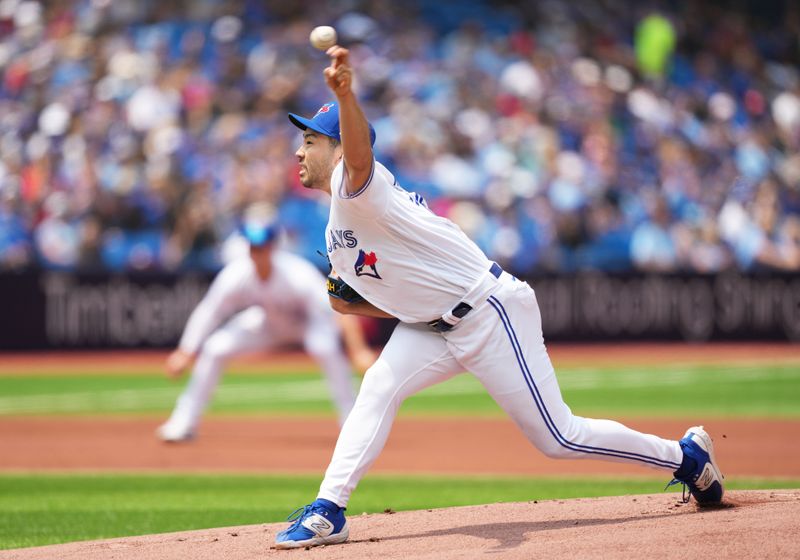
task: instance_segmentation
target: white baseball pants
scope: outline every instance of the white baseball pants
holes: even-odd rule
[[[677,442],[634,431],[617,422],[577,417],[563,401],[554,370],[544,345],[539,308],[532,287],[503,272],[497,289],[484,304],[476,307],[452,330],[442,334],[434,332],[426,325],[399,324],[376,363],[367,371],[354,407],[343,426],[318,496],[345,507],[353,490],[382,450],[399,407],[405,398],[466,370],[475,375],[494,399],[540,451],[552,458],[589,458],[632,463],[672,471],[680,466],[683,454]]]
[[[219,381],[223,370],[228,361],[234,357],[268,350],[290,342],[304,343],[306,351],[318,362],[324,373],[338,413],[340,426],[352,408],[355,400],[352,373],[349,361],[341,347],[335,332],[327,332],[324,337],[318,334],[303,341],[303,332],[292,333],[290,329],[270,328],[263,308],[254,306],[239,313],[209,336],[202,346],[186,388],[178,399],[169,421],[191,431],[197,427]]]

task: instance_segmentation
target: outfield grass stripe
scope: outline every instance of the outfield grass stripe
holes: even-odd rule
[[[692,367],[690,368],[676,369],[672,368],[660,371],[653,371],[644,369],[611,371],[587,368],[573,369],[558,373],[560,387],[568,389],[591,389],[597,387],[617,387],[621,389],[645,387],[674,386],[718,379],[728,382],[739,382],[777,380],[800,380],[800,368],[774,369],[766,371],[762,368],[726,367]]]
[[[180,390],[175,387],[151,388],[65,392],[55,394],[46,394],[0,397],[0,415],[42,413],[70,413],[86,411],[132,411],[147,408],[171,406]],[[326,402],[331,398],[326,381],[320,380],[302,380],[280,383],[271,383],[267,380],[261,384],[256,383],[221,385],[214,396],[217,405],[231,405],[253,403],[265,404],[278,403]],[[473,382],[438,387],[435,395],[451,395],[480,393],[484,390]]]
[[[167,389],[133,389],[129,390],[82,392],[59,394],[45,394],[29,396],[9,397],[0,398],[0,414],[37,413],[78,412],[86,410],[124,410],[138,407],[147,400],[152,403],[165,402],[169,399],[174,398],[174,391]]]
[[[726,383],[761,381],[800,380],[800,369],[773,370],[765,372],[763,368],[716,368],[712,369],[697,367],[678,370],[652,371],[643,369],[614,371],[587,368],[564,370],[557,373],[560,387],[566,390],[588,390],[598,388],[617,388],[621,390],[646,387],[651,388],[680,386],[715,380]],[[427,389],[422,395],[471,394],[481,393],[485,391],[478,381],[470,376],[459,376],[445,383]]]
[[[570,398],[608,403],[608,394],[629,410],[638,393],[651,401],[665,395],[668,404],[672,395],[683,388],[701,385],[713,385],[721,396],[717,407],[729,410],[735,405],[741,411],[751,410],[760,414],[770,410],[769,403],[776,404],[775,413],[800,412],[789,400],[792,393],[799,394],[800,369],[791,366],[755,367],[720,366],[698,366],[683,369],[667,368],[653,370],[630,368],[615,370],[596,368],[565,369],[559,373],[559,384]],[[77,377],[69,379],[61,377],[56,380],[0,377],[0,415],[151,411],[170,409],[184,384],[164,386],[165,381],[161,377],[139,378],[110,377],[106,379]],[[279,378],[268,376],[225,376],[215,396],[213,408],[228,410],[279,410],[311,408],[328,410],[330,400],[327,384],[321,376],[289,375]],[[427,389],[411,399],[412,407],[451,410],[459,406],[472,410],[478,401],[490,401],[480,383],[472,376],[460,375],[444,383]],[[481,405],[484,410],[495,410],[489,405]],[[748,402],[740,403],[746,395]]]
[[[87,410],[112,411],[140,410],[144,407],[169,406],[174,402],[178,392],[177,388],[132,389],[38,395],[0,398],[0,414],[76,412]],[[322,382],[312,381],[278,385],[256,386],[241,386],[233,385],[220,387],[215,397],[219,403],[234,404],[256,402],[319,401],[327,400],[330,395]]]

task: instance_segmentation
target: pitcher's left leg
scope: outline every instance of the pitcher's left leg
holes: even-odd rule
[[[398,410],[403,400],[429,386],[445,381],[462,370],[457,361],[452,357],[444,339],[425,326],[399,323],[377,361],[366,372],[356,402],[339,435],[332,458],[321,485],[318,498],[326,499],[340,507],[346,507],[351,493],[383,448]]]
[[[463,334],[481,348],[481,352],[463,357],[453,352],[466,368],[477,376],[500,406],[506,411],[534,445],[548,456],[555,458],[589,458],[632,463],[673,471],[680,467],[683,455],[679,443],[633,430],[615,421],[576,417],[563,400],[555,373],[543,342],[540,314],[533,290],[522,282],[505,283],[498,292],[489,298],[489,304],[477,310],[480,316],[471,318],[464,326],[474,332]]]

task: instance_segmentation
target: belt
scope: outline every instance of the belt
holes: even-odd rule
[[[451,311],[440,318],[426,323],[436,332],[447,332],[456,326],[460,320],[468,314],[474,308],[467,303],[462,301],[457,304]],[[494,261],[488,271],[495,277],[499,279],[500,275],[503,273],[503,269]]]

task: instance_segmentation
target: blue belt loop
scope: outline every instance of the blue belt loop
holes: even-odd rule
[[[455,325],[450,324],[442,318],[441,318],[428,322],[428,324],[435,332],[446,332],[452,329]],[[472,307],[464,302],[461,302],[453,308],[452,313],[455,317],[462,318],[473,309]],[[495,262],[493,262],[489,271],[495,278],[499,278],[503,272],[503,269]]]

